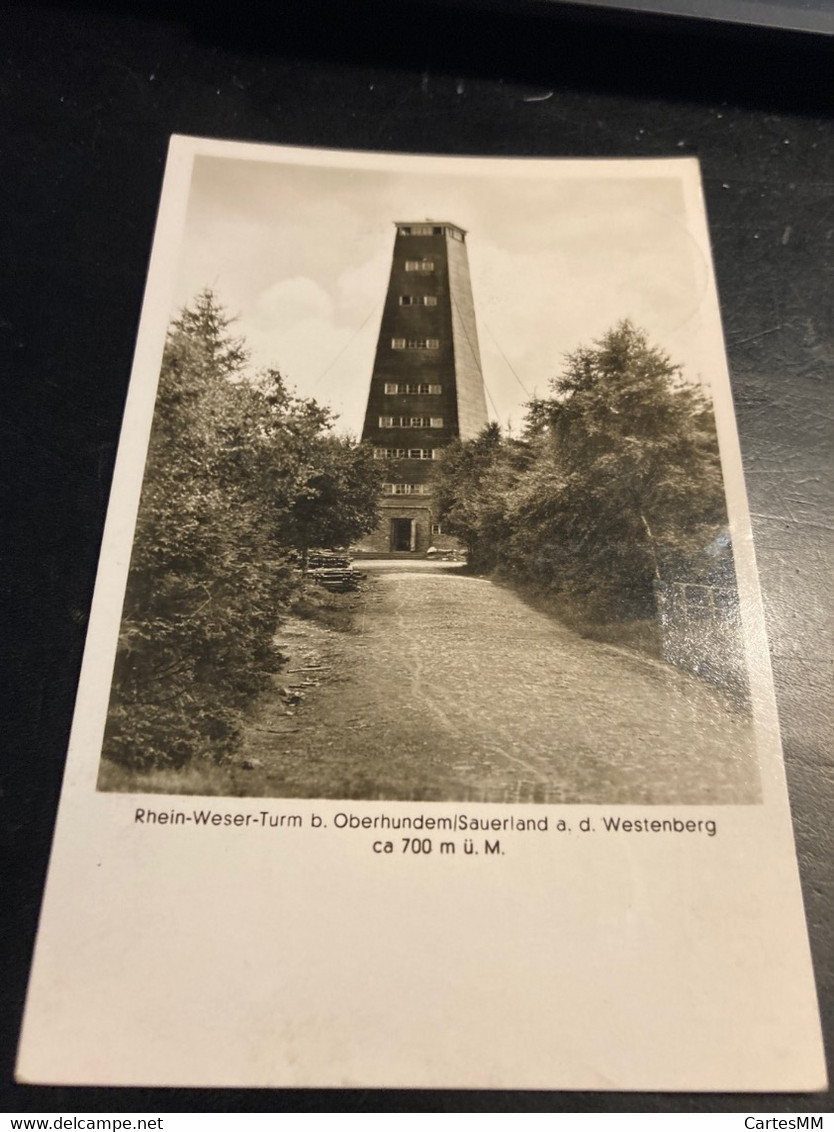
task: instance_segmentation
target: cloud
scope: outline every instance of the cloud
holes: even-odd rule
[[[367,395],[367,378],[370,374],[375,326],[363,335],[357,335],[353,327],[339,324],[333,297],[319,284],[305,275],[277,281],[259,295],[251,313],[241,317],[238,326],[250,349],[254,367],[275,367],[301,396],[311,396],[331,406],[340,416],[340,427],[355,432],[361,431],[365,399]]]
[[[328,292],[313,280],[302,276],[277,281],[259,295],[251,312],[241,317],[239,326],[251,349],[254,363],[260,366],[268,365],[278,369],[293,383],[308,387],[338,349],[344,344],[345,332],[334,325],[333,302]]]
[[[260,294],[257,298],[251,320],[258,328],[279,334],[290,331],[301,321],[312,319],[330,320],[333,316],[333,302],[327,291],[312,279],[302,276],[277,281]]]
[[[385,297],[390,269],[390,250],[386,247],[381,247],[377,254],[358,265],[346,268],[339,276],[336,282],[336,290],[339,306],[349,317],[360,320],[377,307],[381,308]]]

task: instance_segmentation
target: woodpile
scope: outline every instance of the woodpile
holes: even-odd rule
[[[331,592],[349,592],[357,590],[361,581],[365,575],[351,566],[350,556],[334,552],[313,552],[308,555],[308,577]]]

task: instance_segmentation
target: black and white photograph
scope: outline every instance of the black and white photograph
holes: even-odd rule
[[[698,165],[694,160],[535,160],[425,157],[287,148],[174,136],[170,147],[104,537],[18,1059],[20,1081],[135,1086],[741,1090],[820,1089],[825,1073],[756,569]]]
[[[403,168],[199,155],[194,163],[117,652],[99,785],[105,791],[487,802],[751,803],[761,799],[731,532],[715,419],[714,390],[725,379],[706,339],[702,306],[710,270],[688,224],[687,205],[675,162],[646,163],[637,177],[627,163],[556,163],[546,178],[515,167],[452,171],[414,159]]]

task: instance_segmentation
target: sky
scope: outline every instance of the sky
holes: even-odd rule
[[[308,151],[303,163],[198,155],[194,161],[175,295],[177,310],[208,286],[235,320],[234,331],[246,339],[254,365],[276,367],[297,392],[331,406],[339,415],[338,428],[357,436],[361,431],[397,221],[447,220],[466,229],[471,278],[490,418],[520,430],[529,398],[544,395],[563,369],[565,354],[600,337],[620,320],[628,317],[683,366],[686,379],[710,385],[704,329],[711,268],[688,225],[682,181],[669,164],[622,162],[453,162],[416,158],[342,158],[339,164]],[[264,157],[281,153],[264,146]]]

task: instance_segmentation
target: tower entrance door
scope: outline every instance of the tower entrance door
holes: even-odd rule
[[[391,550],[395,552],[404,552],[415,551],[415,530],[416,524],[413,519],[403,518],[392,518],[391,522],[390,543]]]

